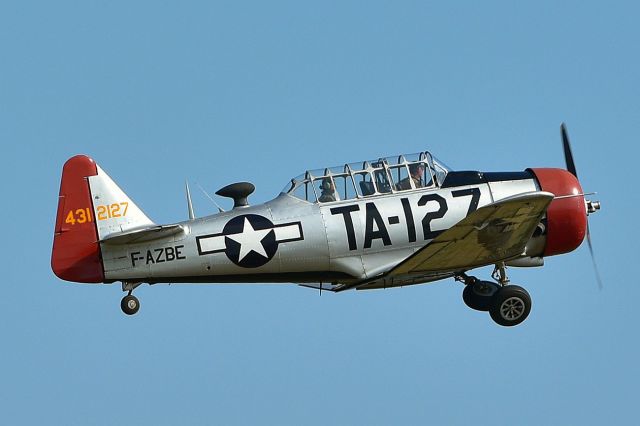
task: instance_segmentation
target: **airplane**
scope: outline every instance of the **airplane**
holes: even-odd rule
[[[122,311],[129,316],[138,312],[141,302],[131,293],[143,283],[289,283],[332,292],[394,288],[452,278],[464,284],[463,302],[472,309],[486,312],[500,326],[514,326],[523,322],[531,311],[531,297],[523,287],[510,283],[506,267],[540,267],[546,257],[574,251],[586,237],[593,257],[587,216],[600,210],[600,202],[587,200],[579,182],[565,124],[561,124],[561,134],[567,168],[534,168],[513,172],[453,171],[428,151],[307,171],[291,180],[278,196],[263,204],[249,206],[248,197],[256,188],[249,182],[234,183],[221,188],[215,194],[233,199],[233,209],[196,219],[187,183],[186,190],[189,220],[167,225],[156,225],[91,158],[83,154],[72,157],[63,165],[51,262],[54,274],[62,280],[83,283],[123,283]],[[468,275],[472,269],[494,265],[493,282]]]

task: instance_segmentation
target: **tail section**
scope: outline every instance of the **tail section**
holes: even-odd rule
[[[155,225],[144,213],[118,186],[98,165],[97,168],[97,175],[88,177],[89,184],[93,205],[99,239],[102,240],[107,236],[124,233],[131,230],[147,228]]]
[[[94,211],[89,186],[88,177],[97,175],[97,166],[93,160],[85,156],[75,156],[67,161],[63,168],[59,198],[51,263],[53,271],[59,278],[69,281],[96,283],[104,281],[104,274],[97,231],[94,219]]]
[[[92,159],[81,154],[68,160],[63,167],[51,263],[53,271],[59,278],[69,281],[89,283],[99,283],[104,281],[104,273],[100,243],[106,236],[155,225]]]

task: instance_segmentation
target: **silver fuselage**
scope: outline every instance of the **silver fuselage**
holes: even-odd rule
[[[527,179],[489,181],[477,184],[419,189],[325,203],[310,203],[284,193],[264,204],[239,208],[206,217],[179,223],[183,230],[167,237],[139,243],[119,244],[104,242],[100,245],[106,281],[149,282],[246,282],[347,283],[373,277],[391,268],[478,208],[512,195],[540,190],[532,175]],[[429,281],[429,277],[422,277],[420,281]],[[434,273],[433,279],[443,277]]]

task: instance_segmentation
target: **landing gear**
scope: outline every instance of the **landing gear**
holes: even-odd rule
[[[512,326],[522,323],[527,317],[531,309],[531,298],[527,291],[522,287],[515,285],[509,285],[499,289],[494,298],[493,304],[489,311],[491,318],[500,325],[505,326]]]
[[[121,308],[124,313],[128,315],[133,315],[139,311],[140,305],[139,300],[134,296],[130,294],[122,298],[121,304]]]
[[[461,281],[466,285],[463,291],[463,299],[466,305],[475,310],[482,311],[488,311],[492,319],[498,324],[504,326],[514,326],[523,322],[529,315],[531,308],[531,297],[525,289],[516,285],[507,285],[509,281],[506,274],[506,269],[504,264],[497,264],[492,276],[498,282],[482,281],[476,278],[463,273],[456,276],[456,280]]]
[[[493,299],[496,292],[502,288],[499,284],[489,281],[481,281],[476,279],[474,283],[466,285],[463,294],[463,299],[466,305],[472,309],[480,311],[489,311],[492,305]]]
[[[140,307],[140,302],[136,297],[132,295],[133,290],[143,283],[122,282],[122,287],[123,291],[127,291],[128,293],[121,301],[121,308],[123,312],[127,315],[133,315],[137,313]]]

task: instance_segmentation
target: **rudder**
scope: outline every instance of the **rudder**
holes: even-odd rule
[[[69,159],[63,167],[57,213],[51,263],[52,269],[56,276],[64,280],[77,282],[92,283],[99,283],[104,281],[104,273],[97,230],[95,223],[88,178],[97,175],[97,165],[90,157],[79,155]]]
[[[144,213],[90,157],[83,155],[78,155],[69,159],[63,167],[51,263],[53,271],[59,278],[72,282],[95,283],[105,282],[100,241],[108,237],[134,230],[147,228],[155,225]]]

